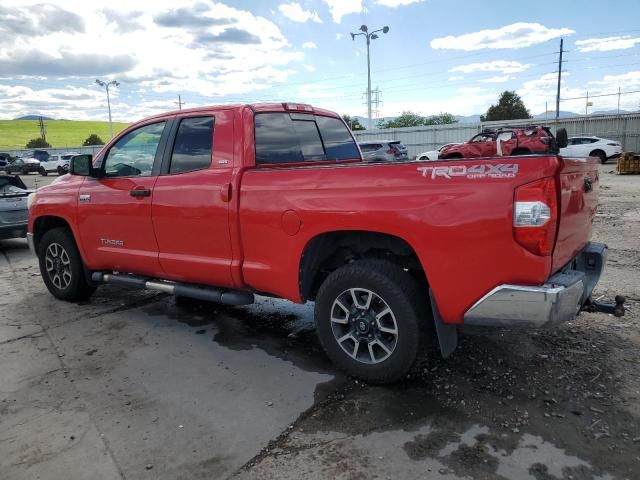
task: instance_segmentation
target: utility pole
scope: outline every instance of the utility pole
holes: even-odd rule
[[[110,133],[110,137],[113,138],[112,118],[111,113],[110,105],[109,86],[113,85],[114,86],[119,86],[119,82],[113,80],[109,82],[104,82],[96,78],[95,83],[106,89],[107,100],[108,104],[109,125]]]
[[[618,92],[618,98],[617,107],[617,111],[618,117],[620,114],[620,109],[621,93],[621,89],[619,85]]]
[[[388,33],[390,27],[385,26],[381,29],[375,30],[369,33],[367,25],[362,25],[360,29],[362,33],[349,33],[354,41],[356,36],[362,35],[366,37],[367,55],[367,76],[368,80],[367,93],[367,102],[368,124],[367,128],[371,129],[372,118],[371,99],[371,80],[370,57],[370,41],[379,38],[377,34],[379,32]]]
[[[46,130],[44,122],[42,117],[40,116],[38,121],[40,132],[41,140],[42,138],[43,142],[46,142]]]
[[[181,96],[182,95],[178,94],[178,102],[173,102],[176,103],[178,106],[180,111],[182,109],[182,105],[186,103],[181,100]]]
[[[562,71],[563,53],[563,40],[561,37],[560,44],[559,58],[558,67],[558,79],[557,86],[556,109],[556,116],[555,114],[556,121],[558,121],[560,109],[560,100],[561,78]]]

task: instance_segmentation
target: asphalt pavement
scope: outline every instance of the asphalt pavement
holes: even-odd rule
[[[339,374],[325,357],[314,334],[312,306],[265,298],[246,308],[191,301],[176,303],[172,296],[103,285],[87,303],[65,303],[50,297],[23,239],[0,241],[0,411],[0,479],[221,479],[427,478],[432,479],[635,479],[640,477],[640,253],[640,212],[637,195],[640,178],[614,176],[606,165],[601,168],[602,198],[593,237],[610,245],[609,265],[597,293],[608,298],[619,292],[628,296],[630,310],[625,318],[587,313],[557,330],[540,332],[481,329],[468,329],[461,334],[459,350],[446,362],[431,351],[405,381],[389,386],[368,386]],[[26,182],[48,182],[55,178],[29,175]]]

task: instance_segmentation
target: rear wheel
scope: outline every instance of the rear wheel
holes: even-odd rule
[[[57,168],[57,172],[59,176],[64,175],[66,173],[62,167],[58,166]]]
[[[84,266],[72,234],[67,228],[54,228],[45,233],[39,243],[38,254],[41,275],[47,288],[53,296],[61,300],[72,301],[84,300],[90,297],[95,290],[94,286],[89,285],[85,277]]]
[[[322,285],[317,295],[315,309],[315,318],[319,339],[326,353],[337,366],[349,374],[372,383],[386,383],[396,381],[404,377],[416,361],[422,338],[421,313],[425,311],[424,302],[420,297],[417,283],[409,273],[389,262],[378,260],[361,260],[340,268],[329,275]]]
[[[601,150],[596,150],[592,152],[591,151],[590,156],[599,158],[602,164],[605,164],[607,161],[607,157],[605,152]]]
[[[40,167],[39,172],[41,176],[47,176],[48,172],[43,168],[45,167]]]

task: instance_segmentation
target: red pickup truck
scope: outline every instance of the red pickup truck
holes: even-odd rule
[[[587,304],[604,266],[607,247],[589,241],[598,198],[598,159],[566,159],[554,154],[428,162],[365,163],[351,133],[338,114],[302,104],[259,104],[200,108],[158,115],[131,125],[94,156],[75,156],[68,173],[29,197],[28,242],[38,257],[43,280],[53,296],[70,302],[88,298],[100,283],[117,283],[235,305],[253,302],[254,294],[275,296],[298,302],[315,301],[315,318],[319,339],[329,357],[348,373],[372,382],[395,381],[409,372],[426,337],[437,335],[444,356],[454,351],[459,325],[545,326],[572,319]]]

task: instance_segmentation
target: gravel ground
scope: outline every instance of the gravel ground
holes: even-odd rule
[[[375,388],[341,376],[324,357],[313,332],[311,305],[301,306],[266,298],[249,307],[232,308],[197,302],[175,303],[170,296],[102,286],[89,303],[77,305],[54,301],[47,293],[22,240],[0,242],[0,285],[6,293],[0,300],[0,412],[0,477],[15,479],[50,478],[120,478],[353,479],[378,478],[481,479],[640,479],[640,176],[614,176],[612,165],[601,166],[601,201],[592,238],[610,245],[608,266],[594,295],[609,298],[621,293],[629,299],[625,318],[583,312],[576,320],[551,331],[521,331],[469,328],[462,331],[457,352],[445,362],[434,353],[426,356],[403,383]]]

